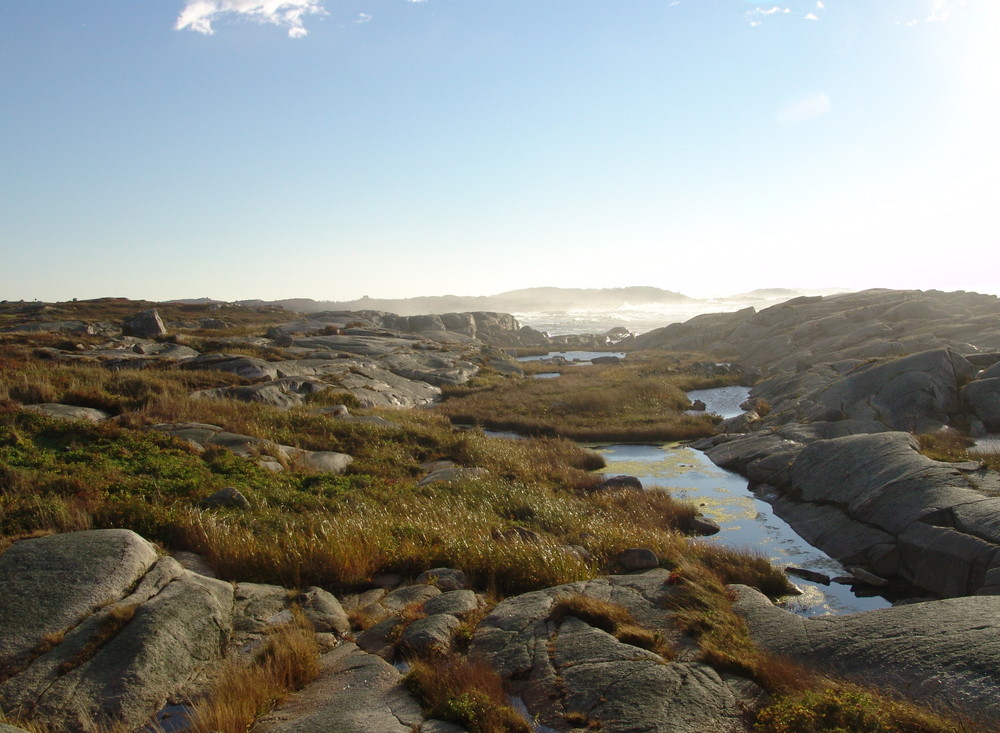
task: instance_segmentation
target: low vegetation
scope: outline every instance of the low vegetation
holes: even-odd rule
[[[970,452],[975,443],[970,437],[952,429],[930,433],[922,434],[917,436],[921,452],[928,457],[934,460],[950,462],[980,461],[993,471],[1000,471],[1000,452]]]
[[[714,432],[714,419],[706,414],[685,414],[690,404],[685,394],[688,390],[733,383],[734,377],[707,378],[685,371],[686,364],[695,361],[661,354],[630,355],[622,364],[597,364],[589,366],[527,366],[529,377],[521,380],[492,378],[488,373],[464,386],[447,388],[444,400],[437,409],[457,424],[474,424],[497,430],[511,430],[533,436],[559,436],[585,442],[611,441],[624,442],[661,442],[702,437]],[[560,371],[561,377],[548,379],[530,379],[530,371]]]
[[[406,679],[407,686],[421,701],[428,716],[462,726],[471,733],[530,733],[535,729],[509,704],[505,684],[487,662],[459,655],[451,655],[443,658],[412,661]]]
[[[849,684],[829,682],[818,687],[782,697],[757,714],[754,729],[759,733],[844,733],[856,731],[868,733],[964,733],[973,729],[962,724],[947,720],[924,708]]]
[[[772,702],[752,714],[753,730],[759,733],[964,733],[975,729],[937,714],[914,702],[896,699],[883,692],[854,685],[805,668],[790,660],[760,650],[752,640],[745,622],[733,609],[727,584],[741,583],[774,590],[788,579],[776,577],[761,564],[743,564],[735,552],[731,558],[721,558],[715,552],[689,557],[667,580],[679,590],[668,601],[681,628],[697,640],[702,660],[720,672],[739,675],[753,680],[772,696]]]

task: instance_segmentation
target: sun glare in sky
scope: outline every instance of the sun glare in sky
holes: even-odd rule
[[[997,292],[1000,149],[1000,3],[995,0],[793,0],[781,3],[705,0],[612,3],[607,0],[198,0],[152,3],[58,3],[11,0],[0,11],[2,177],[0,181],[0,298],[53,300],[106,296],[160,299],[207,296],[225,299],[307,297],[321,299],[491,293],[531,286],[596,287],[651,285],[692,295],[721,295],[761,288],[911,288]]]

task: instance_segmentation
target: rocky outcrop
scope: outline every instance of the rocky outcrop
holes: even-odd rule
[[[0,699],[1,708],[67,731],[95,731],[111,720],[135,727],[149,719],[171,696],[222,656],[232,623],[232,585],[186,571],[171,558],[159,558],[153,546],[128,530],[98,530],[45,537],[16,543],[0,557],[0,661],[3,671]]]
[[[799,366],[902,355],[949,347],[960,353],[1000,350],[1000,337],[993,326],[1000,313],[1000,301],[996,296],[962,292],[870,290],[861,292],[823,297],[799,297],[757,312],[752,307],[733,313],[703,315],[637,336],[630,348],[647,349],[698,350],[731,357],[741,362],[778,372],[794,371]]]
[[[174,558],[160,556],[151,544],[129,530],[92,530],[18,541],[0,556],[0,712],[67,733],[104,731],[111,725],[130,730],[146,724],[168,700],[196,698],[225,656],[249,654],[272,628],[292,621],[292,607],[297,607],[319,635],[335,639],[351,630],[345,610],[332,594],[315,587],[294,591],[271,585],[225,582],[184,569]],[[349,677],[355,666],[385,665],[375,657],[365,655],[342,670]],[[423,720],[413,700],[407,704],[417,723]],[[350,695],[360,710],[365,696]]]
[[[762,649],[864,684],[882,688],[969,721],[993,724],[1000,718],[1000,596],[965,597],[911,604],[851,615],[804,618],[777,608],[763,595],[743,586],[735,586],[736,596],[735,610],[744,617],[753,639]]]
[[[523,699],[530,714],[543,724],[561,732],[588,725],[609,731],[662,730],[699,732],[744,730],[740,712],[740,701],[745,699],[745,687],[724,680],[708,665],[684,659],[671,661],[654,652],[618,640],[612,634],[571,615],[559,622],[549,617],[558,598],[578,593],[626,607],[640,624],[663,635],[666,640],[676,640],[677,632],[662,604],[672,587],[664,584],[668,571],[657,569],[639,575],[619,576],[555,587],[506,599],[481,622],[473,638],[472,653],[487,658]]]
[[[916,439],[904,432],[883,432],[834,435],[841,422],[806,426],[790,424],[771,432],[740,436],[707,448],[707,455],[718,464],[752,477],[779,516],[789,522],[803,538],[846,564],[863,566],[879,576],[901,579],[937,595],[946,596],[1000,592],[1000,497],[994,489],[993,474],[976,464],[951,464],[934,461],[920,454]]]
[[[753,390],[754,397],[767,400],[771,406],[770,423],[856,420],[878,423],[888,429],[930,433],[950,423],[963,413],[962,387],[975,378],[979,370],[964,357],[951,349],[939,349],[902,357],[858,363],[823,365],[792,377],[782,375],[766,381]]]

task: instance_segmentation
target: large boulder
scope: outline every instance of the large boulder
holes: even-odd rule
[[[156,309],[154,308],[141,311],[140,313],[125,321],[122,328],[124,335],[142,338],[155,338],[167,335],[167,330]]]
[[[992,377],[971,382],[962,389],[962,400],[968,411],[978,419],[986,429],[991,431],[1000,430],[1000,377]]]
[[[220,659],[232,625],[233,587],[227,583],[185,571],[172,557],[159,558],[153,546],[129,530],[93,530],[26,540],[16,543],[0,557],[0,655],[7,679],[0,686],[0,709],[28,711],[29,718],[51,728],[70,731],[99,731],[111,720],[132,729],[144,723],[169,699],[206,668]]]

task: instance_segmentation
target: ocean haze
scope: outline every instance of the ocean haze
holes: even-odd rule
[[[635,333],[642,333],[708,313],[736,311],[747,307],[764,308],[799,296],[829,295],[848,291],[842,288],[816,289],[773,288],[756,290],[719,298],[693,298],[678,292],[647,286],[615,288],[568,288],[550,287],[524,288],[486,296],[466,296],[450,295],[403,298],[372,298],[367,296],[350,301],[319,301],[307,298],[296,298],[270,301],[260,300],[236,301],[245,305],[277,305],[293,311],[308,313],[327,311],[383,311],[405,316],[483,311],[511,313],[523,324],[552,335],[602,333],[617,327],[624,327]],[[211,300],[206,298],[174,302],[205,302]]]

